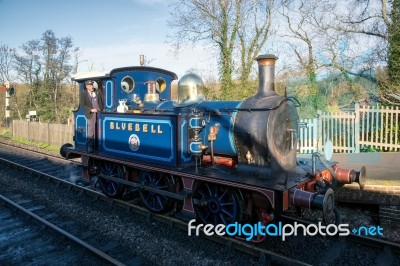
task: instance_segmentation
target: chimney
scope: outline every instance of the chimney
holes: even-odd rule
[[[274,89],[275,71],[275,62],[278,58],[274,55],[270,54],[266,54],[264,55],[259,55],[255,60],[257,61],[259,68],[259,86],[258,91],[256,95],[256,98],[262,98],[274,95],[276,95],[275,88]]]

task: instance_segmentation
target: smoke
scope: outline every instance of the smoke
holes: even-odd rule
[[[78,173],[76,165],[70,163],[64,167],[65,172],[69,173],[69,180],[70,182],[75,184],[77,180],[81,178],[81,174],[80,170]]]

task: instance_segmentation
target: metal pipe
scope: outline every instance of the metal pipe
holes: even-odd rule
[[[317,152],[314,152],[312,155],[312,174],[315,175],[316,175],[316,168],[317,158],[321,157],[319,156],[321,155]]]
[[[214,147],[213,142],[215,141],[211,140],[210,143],[211,157],[211,164],[214,165]]]
[[[316,152],[312,154],[312,163],[313,173],[315,176],[316,172],[316,165],[317,157],[319,160],[326,168],[330,173],[332,177],[333,180],[332,180],[335,184],[336,185],[337,180],[337,176],[335,170],[334,172],[332,168],[329,164],[324,157],[322,157],[320,153]]]

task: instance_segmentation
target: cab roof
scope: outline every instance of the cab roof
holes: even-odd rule
[[[92,71],[88,72],[80,72],[73,75],[71,79],[73,81],[77,81],[77,82],[89,79],[104,78],[106,78],[110,76],[110,71]]]

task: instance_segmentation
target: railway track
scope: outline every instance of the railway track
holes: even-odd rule
[[[0,147],[2,151],[6,150],[8,152],[0,152],[0,156],[3,163],[17,167],[25,171],[44,178],[48,181],[60,186],[62,185],[68,189],[77,191],[79,195],[84,195],[92,197],[93,201],[100,200],[107,202],[112,206],[117,206],[121,207],[129,212],[137,213],[145,216],[149,220],[155,220],[160,221],[172,228],[179,228],[187,231],[187,223],[181,221],[169,216],[163,215],[156,215],[139,206],[132,204],[132,202],[125,202],[108,198],[99,193],[89,186],[85,187],[78,186],[73,183],[76,181],[77,173],[81,169],[79,164],[64,160],[51,156],[42,154],[37,156],[37,154],[29,156],[28,151],[20,152],[13,151]],[[203,235],[205,238],[224,245],[226,253],[225,256],[230,257],[233,251],[236,250],[248,254],[257,258],[258,263],[263,264],[269,263],[281,265],[307,265],[306,260],[293,258],[289,255],[274,251],[270,249],[265,245],[255,246],[243,241],[238,240],[231,238],[211,236],[207,236]],[[73,178],[66,169],[74,171]],[[287,248],[290,249],[290,245],[294,245],[289,243]],[[331,264],[328,260],[327,265]],[[53,161],[57,162],[52,165]],[[336,243],[333,239],[331,242]],[[334,246],[339,244],[331,244]],[[331,248],[327,248],[329,251]]]
[[[400,251],[400,244],[395,243],[372,237],[367,237],[355,234],[351,234],[345,237],[336,237],[334,241],[325,250],[321,256],[320,265],[341,265],[349,263],[349,265],[355,265],[359,263],[366,265],[400,265],[399,257]],[[286,223],[294,224],[292,223],[302,224],[306,226],[313,224],[314,223],[293,217],[284,215],[280,218]],[[349,261],[344,259],[345,258],[351,257],[351,254],[364,254],[369,260],[372,264],[365,262],[366,258],[362,257],[358,262],[359,256],[354,256],[353,260]]]
[[[187,223],[169,216],[155,214],[150,212],[146,209],[132,203],[109,198],[98,192],[91,186],[84,187],[74,184],[68,176],[69,175],[61,170],[66,168],[65,164],[59,163],[58,167],[55,171],[53,167],[48,165],[52,162],[60,160],[65,162],[69,162],[58,158],[43,154],[39,157],[34,156],[35,152],[30,151],[16,152],[9,149],[1,149],[0,154],[0,163],[12,166],[35,175],[52,183],[59,187],[62,186],[70,190],[76,190],[79,195],[84,195],[92,197],[93,201],[103,201],[107,202],[112,206],[118,206],[128,211],[140,214],[144,216],[149,220],[155,220],[166,224],[170,227],[175,227],[180,229],[187,230]],[[298,260],[283,256],[278,253],[273,252],[254,246],[242,241],[225,237],[207,236],[203,234],[202,237],[217,243],[225,245],[226,254],[227,258],[235,250],[257,257],[260,264],[263,265],[271,261],[278,264],[287,265],[309,265]],[[52,171],[63,173],[60,178],[56,177],[49,173],[48,168]],[[19,154],[23,154],[23,161],[20,160]],[[35,162],[35,157],[42,163]],[[74,163],[76,168],[79,165]],[[32,154],[29,157],[28,153]]]
[[[46,213],[43,205],[36,205],[30,200],[19,194],[10,196],[0,195],[0,220],[2,225],[0,228],[0,238],[2,239],[1,250],[4,250],[0,256],[0,262],[12,264],[24,264],[28,262],[33,264],[50,265],[60,262],[60,257],[63,265],[80,264],[85,261],[90,264],[94,263],[100,265],[125,265],[125,264],[113,258],[98,248],[90,244],[84,240],[96,234],[92,232],[84,232],[78,236],[71,233],[74,224],[73,221],[67,221],[59,220],[57,213]],[[56,239],[67,239],[62,241]],[[46,233],[45,228],[49,230]]]
[[[24,168],[34,173],[41,174],[47,174],[51,177],[55,177],[55,176],[59,179],[69,182],[74,183],[81,177],[82,167],[80,163],[72,160],[68,161],[62,158],[57,156],[51,155],[38,151],[34,151],[29,149],[18,147],[8,144],[0,143],[0,157],[9,162],[17,167]],[[87,183],[87,187],[89,187]]]

